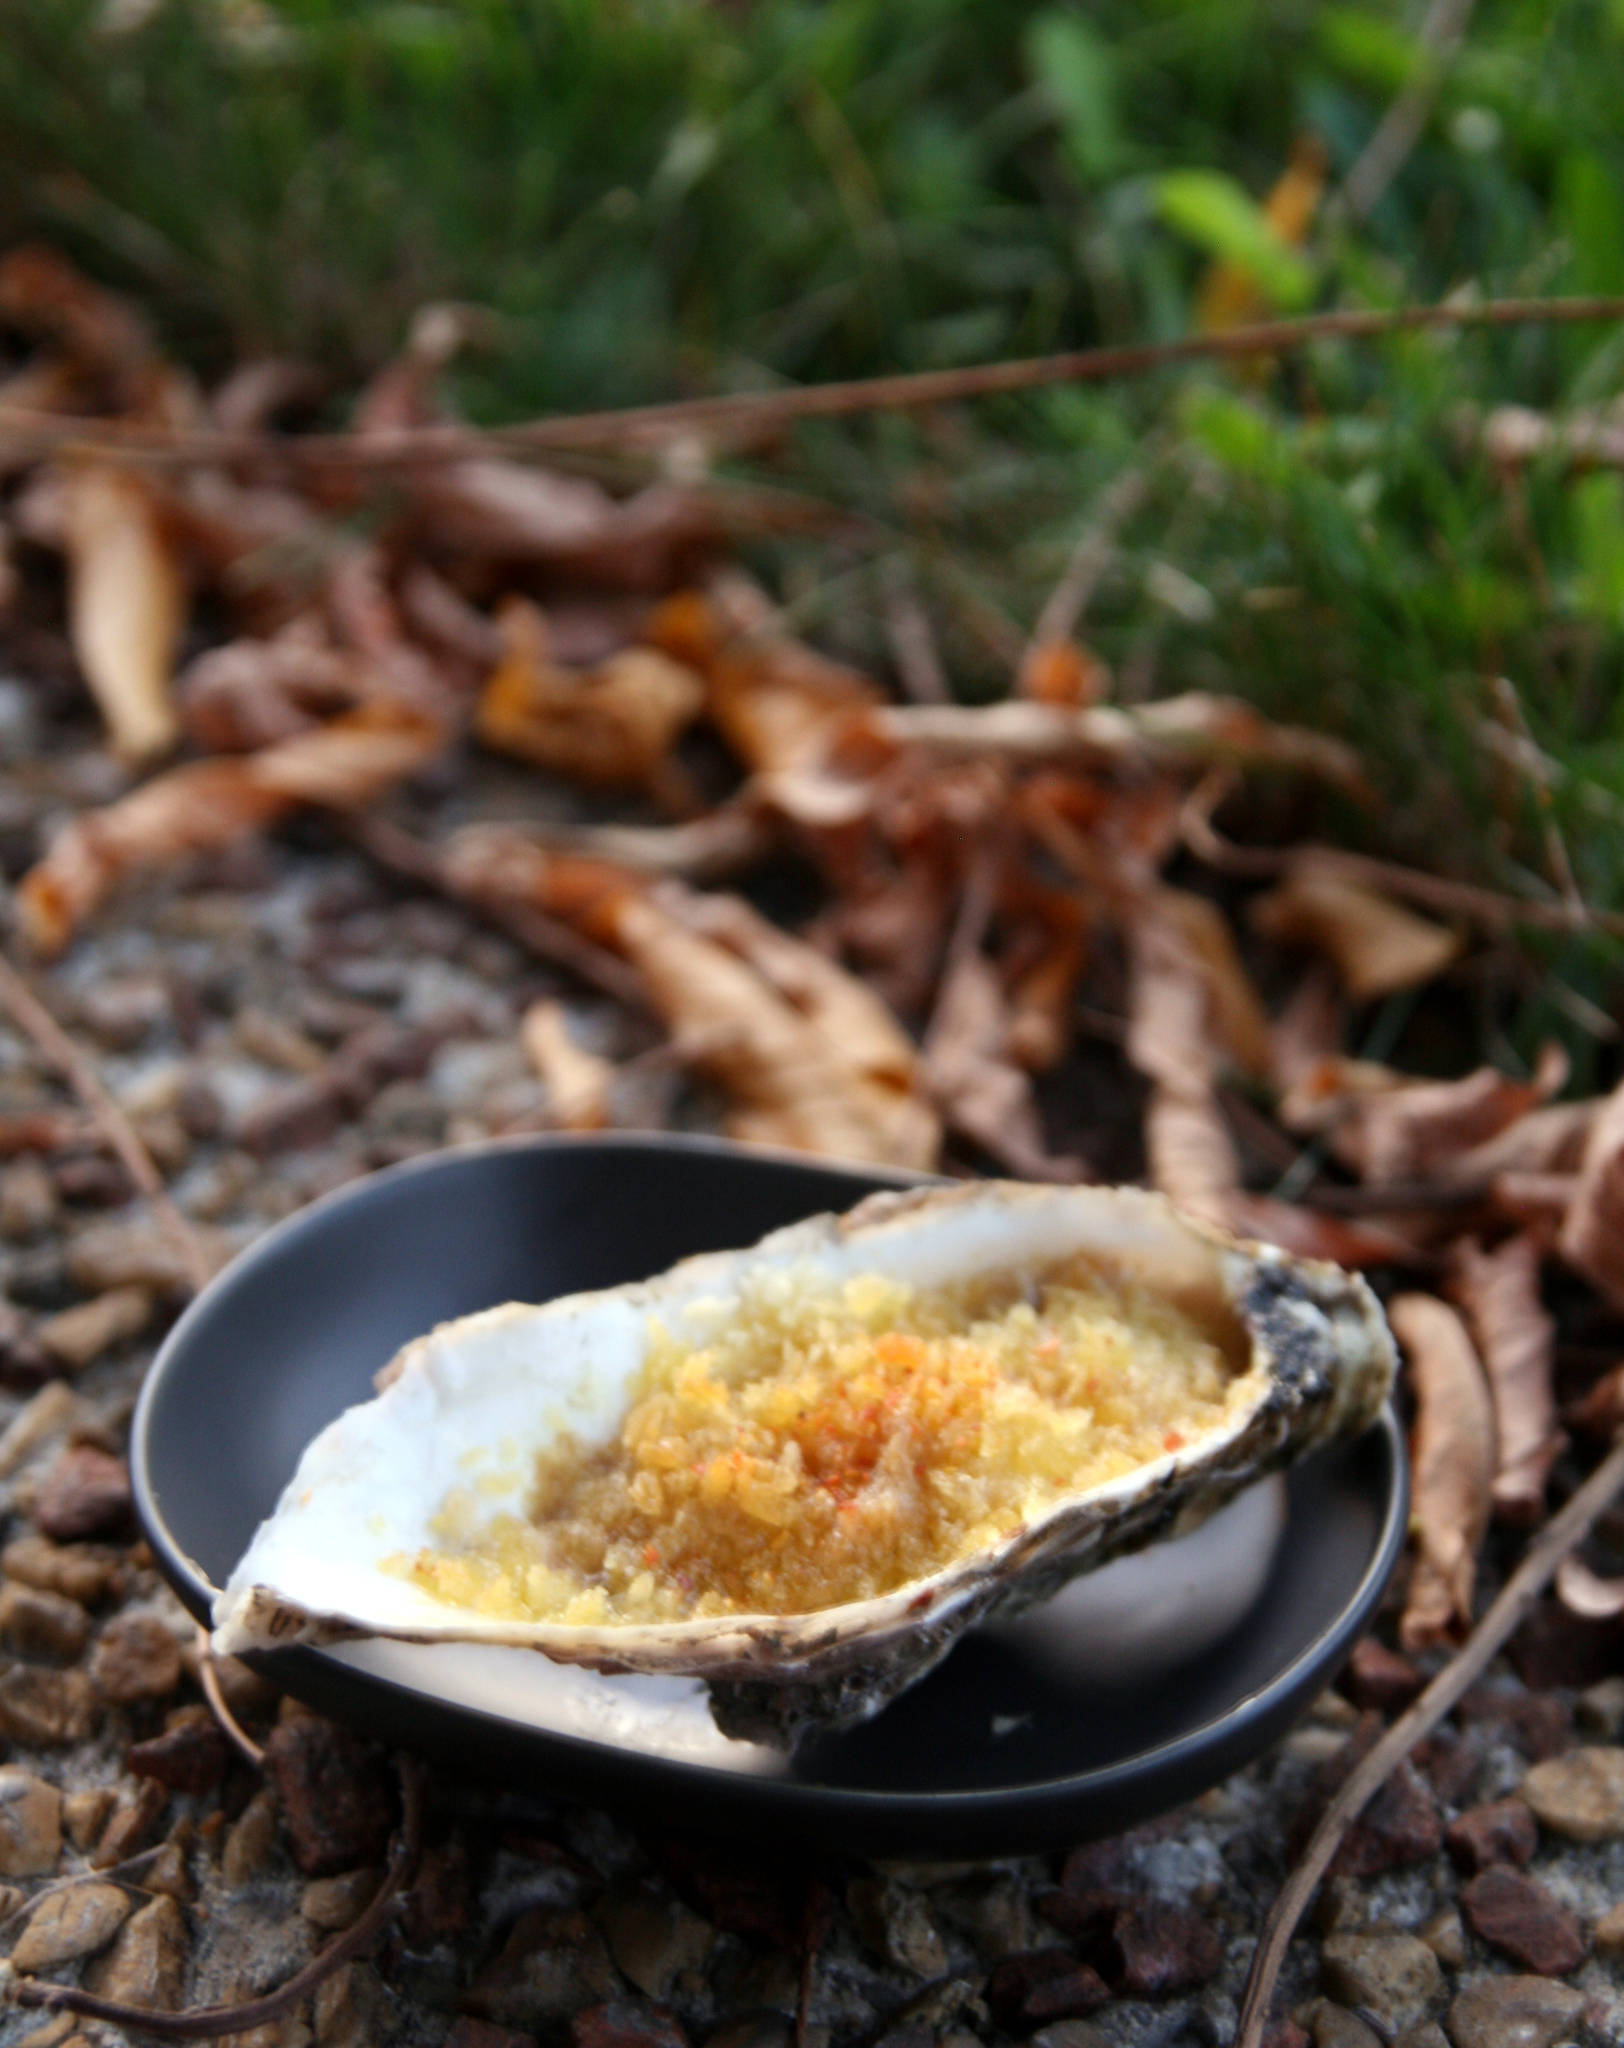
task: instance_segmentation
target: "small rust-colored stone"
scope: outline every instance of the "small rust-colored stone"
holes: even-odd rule
[[[1332,1873],[1362,1880],[1433,1857],[1443,1846],[1443,1821],[1430,1788],[1407,1759],[1393,1771],[1347,1834],[1330,1867]],[[1378,1741],[1383,1733],[1382,1717],[1372,1712],[1363,1714],[1358,1727],[1337,1754],[1314,1772],[1290,1835],[1290,1853],[1300,1854],[1327,1804],[1347,1775]]]
[[[444,2048],[536,2048],[535,2036],[517,2032],[489,2021],[464,2015],[455,2021],[445,2041]]]
[[[63,1596],[11,1581],[0,1587],[0,1644],[16,1654],[29,1659],[71,1663],[81,1655],[90,1635],[90,1625],[83,1608]]]
[[[1496,1864],[1527,1865],[1538,1845],[1538,1828],[1532,1812],[1521,1799],[1508,1798],[1470,1809],[1452,1821],[1446,1831],[1445,1844],[1458,1868],[1471,1875]]]
[[[330,1075],[307,1077],[271,1091],[246,1113],[236,1135],[245,1150],[262,1159],[286,1151],[301,1151],[325,1142],[336,1133],[344,1117],[344,1100]]]
[[[90,1859],[93,1868],[111,1868],[148,1845],[156,1834],[167,1804],[167,1794],[163,1786],[150,1779],[142,1779],[132,1793],[119,1802],[108,1819]]]
[[[95,1645],[88,1664],[91,1677],[102,1697],[119,1705],[166,1697],[178,1688],[184,1669],[181,1647],[172,1631],[155,1615],[137,1612],[120,1614],[109,1623]]]
[[[65,1451],[44,1482],[34,1507],[34,1518],[42,1534],[59,1542],[124,1533],[130,1526],[133,1512],[129,1475],[125,1461],[91,1445],[76,1445]]]
[[[1526,1969],[1543,1976],[1563,1976],[1578,1968],[1587,1957],[1587,1943],[1577,1921],[1545,1888],[1524,1874],[1497,1864],[1482,1872],[1462,1889],[1460,1906],[1477,1935]]]
[[[196,1794],[212,1789],[222,1778],[232,1756],[229,1743],[204,1710],[195,1710],[160,1735],[132,1746],[125,1757],[128,1768],[137,1775],[154,1779],[173,1791]]]
[[[408,1942],[419,1947],[454,1940],[466,1930],[470,1915],[470,1874],[467,1847],[459,1834],[453,1834],[441,1843],[430,1843],[421,1856],[416,1877],[406,1901],[402,1924]]]
[[[575,2048],[687,2048],[687,2036],[676,2016],[664,2007],[639,2001],[616,2000],[589,2006],[571,2016],[571,2037]]]
[[[1067,1948],[1053,1947],[1008,1957],[994,1967],[987,1980],[986,1999],[995,2018],[1010,2031],[1024,2032],[1047,2021],[1086,2016],[1110,2002],[1111,1991],[1096,1971],[1079,1961]]]
[[[1485,1724],[1535,1763],[1564,1753],[1573,1743],[1573,1713],[1567,1702],[1549,1693],[1506,1691],[1479,1686],[1468,1692],[1456,1707],[1456,1715],[1464,1725]]]
[[[1426,1680],[1411,1660],[1388,1648],[1376,1637],[1364,1637],[1356,1647],[1341,1681],[1342,1692],[1357,1707],[1389,1714],[1401,1711],[1418,1695]]]
[[[381,1860],[395,1819],[392,1792],[381,1750],[338,1725],[312,1714],[280,1722],[266,1742],[265,1767],[276,1787],[294,1860],[305,1876],[325,1876]]]

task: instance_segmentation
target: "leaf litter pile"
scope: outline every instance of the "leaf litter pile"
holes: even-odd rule
[[[436,380],[463,337],[464,315],[433,307],[349,418],[377,464],[303,456],[283,432],[319,381],[282,362],[253,363],[208,393],[158,352],[139,316],[48,251],[0,258],[0,648],[59,727],[79,724],[73,773],[11,750],[9,1012],[85,1113],[61,1093],[0,1106],[12,1209],[25,1182],[118,1205],[140,1188],[170,1249],[153,1272],[95,1271],[85,1299],[34,1321],[6,1309],[9,1379],[35,1391],[0,1440],[0,1466],[67,1438],[67,1509],[46,1484],[44,1515],[6,1551],[0,1629],[24,1656],[0,1679],[0,1721],[24,1750],[86,1739],[100,1696],[87,1689],[78,1721],[30,1724],[12,1696],[29,1664],[7,1601],[73,1606],[65,1560],[110,1528],[79,1498],[117,1442],[77,1441],[68,1375],[146,1330],[228,1247],[222,1212],[164,1189],[163,1116],[141,1123],[30,995],[72,983],[76,950],[173,893],[255,888],[255,847],[275,833],[296,859],[369,873],[389,899],[444,900],[503,935],[539,992],[511,1019],[525,1105],[451,1134],[718,1125],[733,1137],[895,1167],[1033,1178],[1144,1177],[1191,1212],[1295,1251],[1369,1269],[1386,1296],[1405,1362],[1414,1451],[1413,1543],[1387,1634],[1371,1639],[1344,1691],[1365,1708],[1392,1708],[1467,1639],[1482,1607],[1624,1421],[1624,1096],[1568,1095],[1558,1047],[1525,1073],[1403,1071],[1379,1055],[1387,1021],[1417,1001],[1450,1013],[1476,956],[1523,920],[1587,924],[1585,906],[1528,905],[1317,843],[1297,842],[1270,822],[1312,815],[1324,790],[1369,804],[1362,763],[1338,741],[1192,690],[1129,708],[1080,634],[1080,596],[1057,592],[999,703],[952,701],[924,618],[892,620],[895,675],[873,677],[806,645],[739,562],[757,513],[697,464],[624,494],[474,443],[389,461],[390,439],[439,422]],[[355,1019],[325,1034],[257,1011],[237,1029],[292,1079],[222,1111],[232,1158],[269,1162],[320,1147],[401,1077],[420,1076],[455,1026],[415,1033]],[[1048,1917],[1098,1989],[1047,1994],[1035,1932],[970,1989],[966,2012],[1018,2036],[1109,1999],[1189,1989],[1220,1966],[1158,1980],[1099,1897],[1067,1876]],[[1530,1614],[1565,1683],[1619,1666],[1624,1535],[1605,1498],[1552,1555],[1514,1619]],[[77,1964],[147,1899],[98,1967],[115,2005],[179,2004],[183,1972],[139,1969],[127,1935],[186,1891],[144,1885],[140,1854],[92,1946],[34,1943],[38,1977]],[[270,1772],[306,1873],[335,1866],[300,1838],[301,1746],[328,1724],[285,1716],[266,1747],[241,1731],[219,1674],[188,1651],[225,1736]],[[377,1898],[267,2011],[267,2027],[359,1956],[419,1860],[416,1793]],[[581,2045],[669,2040],[611,1971],[567,2028]],[[120,430],[152,426],[228,435],[229,460],[146,461],[120,454]],[[177,1707],[144,1748],[220,1740],[201,1708]],[[1495,1955],[1553,1976],[1486,1908],[1467,1919]],[[158,1825],[85,1835],[92,1862],[118,1866]],[[874,1901],[852,1910],[895,1965],[907,1946]],[[68,422],[42,455],[7,413]],[[489,2020],[524,2019],[524,2001],[462,2001]],[[336,1175],[439,1142],[410,1135]],[[393,1795],[367,1839],[375,1883]],[[36,1975],[12,1983],[24,2003],[52,2002]],[[264,1711],[242,1674],[236,1712]]]

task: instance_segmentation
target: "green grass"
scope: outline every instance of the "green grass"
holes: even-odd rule
[[[472,299],[498,313],[494,344],[456,372],[457,401],[480,420],[1186,333],[1212,255],[1243,260],[1268,308],[1624,288],[1624,0],[1483,0],[1414,151],[1366,224],[1322,218],[1302,250],[1281,248],[1256,209],[1304,134],[1324,143],[1334,187],[1424,56],[1414,33],[1423,8],[1380,0],[1111,0],[1020,9],[1002,0],[471,0],[160,3],[136,29],[109,32],[101,0],[12,0],[0,49],[0,235],[44,234],[150,304],[174,347],[207,372],[261,349],[314,355],[350,385],[393,348],[413,307],[430,298]],[[782,543],[769,565],[807,629],[878,661],[883,593],[906,566],[968,695],[1005,687],[1008,660],[1114,475],[1143,463],[1150,484],[1087,619],[1087,637],[1133,687],[1233,689],[1370,746],[1392,805],[1337,827],[1509,887],[1551,889],[1538,793],[1484,739],[1504,675],[1555,768],[1554,815],[1592,900],[1624,902],[1624,478],[1538,464],[1513,488],[1481,456],[1474,421],[1506,400],[1560,413],[1618,390],[1624,333],[1530,329],[1321,346],[1253,381],[1207,369],[801,432],[753,469],[870,514],[878,544]],[[1591,947],[1559,946],[1553,962],[1594,993],[1608,986]],[[1537,987],[1518,1016],[1525,1037],[1551,1013]]]

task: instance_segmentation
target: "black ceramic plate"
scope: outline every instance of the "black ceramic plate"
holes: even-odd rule
[[[875,1854],[981,1855],[1022,1851],[1115,1830],[1191,1796],[1262,1752],[1333,1676],[1369,1618],[1402,1545],[1407,1499],[1402,1441],[1390,1412],[1359,1441],[1320,1454],[1288,1475],[1288,1524],[1262,1597],[1216,1649],[1155,1682],[1109,1690],[1049,1676],[1004,1642],[974,1636],[871,1724],[804,1750],[793,1766],[722,1763],[695,1689],[675,1681],[589,1679],[566,1713],[538,1716],[525,1694],[532,1653],[387,1645],[279,1652],[262,1663],[281,1686],[331,1714],[512,1786],[634,1807],[640,1815],[709,1829],[821,1839]],[[134,1421],[132,1464],[139,1514],[163,1570],[200,1619],[292,1472],[304,1445],[344,1407],[370,1396],[372,1374],[406,1341],[439,1321],[510,1299],[536,1300],[648,1276],[691,1252],[735,1246],[818,1210],[842,1209],[896,1177],[696,1140],[612,1138],[499,1143],[414,1161],[337,1192],[271,1232],[218,1278],[181,1319],[153,1366]]]

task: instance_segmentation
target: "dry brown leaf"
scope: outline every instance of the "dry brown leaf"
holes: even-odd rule
[[[434,722],[402,708],[371,704],[253,755],[199,761],[167,771],[104,809],[72,819],[17,888],[17,901],[23,933],[34,950],[46,956],[58,952],[112,890],[130,875],[233,844],[304,803],[359,808],[433,759],[444,747],[444,730]]]
[[[1272,1076],[1282,1097],[1288,1096],[1300,1079],[1330,1057],[1338,1054],[1346,1039],[1345,1003],[1331,969],[1319,964],[1299,977],[1285,1006],[1270,1027]]]
[[[402,617],[415,636],[441,656],[460,664],[473,676],[482,681],[503,656],[503,640],[499,625],[464,597],[453,584],[422,562],[407,564],[400,579],[399,599]]]
[[[1489,1181],[1502,1174],[1567,1175],[1578,1173],[1588,1138],[1600,1109],[1599,1098],[1573,1102],[1552,1103],[1529,1111],[1498,1133],[1473,1146],[1440,1168],[1446,1178],[1462,1182]]]
[[[1229,1059],[1243,1071],[1261,1078],[1271,1071],[1274,1053],[1268,1021],[1261,1000],[1239,956],[1228,921],[1219,907],[1208,898],[1164,886],[1155,893],[1153,914],[1170,922],[1206,986],[1211,1024]]]
[[[642,974],[657,1008],[676,1037],[709,1048],[697,1061],[730,1097],[727,1129],[737,1138],[807,1151],[921,1168],[935,1165],[940,1139],[937,1117],[918,1093],[915,1049],[877,997],[845,971],[761,919],[738,899],[672,897],[669,884],[658,900],[631,892],[614,902],[607,933]]]
[[[1494,1407],[1498,1456],[1492,1492],[1495,1510],[1503,1519],[1528,1527],[1542,1518],[1550,1469],[1567,1441],[1557,1427],[1553,1381],[1555,1323],[1542,1304],[1539,1285],[1541,1254],[1532,1235],[1510,1237],[1490,1254],[1471,1238],[1456,1247],[1454,1274],[1456,1295],[1469,1320],[1488,1376]]]
[[[653,648],[625,648],[594,670],[573,673],[550,659],[545,617],[525,599],[513,599],[504,607],[500,618],[506,653],[485,686],[475,717],[475,732],[485,744],[558,774],[600,786],[634,785],[657,791],[673,789],[678,778],[670,756],[677,741],[702,708],[706,692],[697,674]]]
[[[1563,1260],[1590,1281],[1614,1307],[1624,1307],[1624,1088],[1621,1084],[1600,1106],[1585,1146],[1577,1186],[1563,1222],[1558,1247]]]
[[[171,750],[180,737],[180,721],[170,692],[173,667],[186,616],[186,590],[174,544],[147,483],[137,475],[105,465],[87,463],[61,475],[61,534],[69,571],[69,633],[80,667],[105,721],[114,750],[127,761],[141,763]]]
[[[92,283],[55,251],[35,243],[12,248],[0,261],[0,318],[22,331],[50,336],[78,367],[104,383],[109,399],[121,410],[146,410],[155,383],[166,375],[151,330],[143,315],[127,300]]]
[[[737,1138],[817,1153],[916,1167],[933,1166],[941,1143],[938,1118],[919,1092],[918,1053],[876,993],[817,950],[773,926],[735,896],[693,893],[672,882],[651,888],[646,879],[606,863],[550,854],[515,829],[486,826],[455,833],[443,849],[443,865],[457,891],[476,901],[533,905],[623,955],[640,973],[650,1006],[731,1102],[725,1126]]]
[[[558,1128],[581,1131],[604,1129],[610,1122],[609,1101],[615,1070],[611,1062],[579,1046],[570,1032],[564,1006],[555,1000],[546,999],[530,1004],[520,1022],[520,1043],[547,1090],[549,1121]]]
[[[719,578],[712,593],[683,592],[658,608],[645,633],[649,643],[705,677],[710,717],[742,764],[754,773],[771,775],[823,769],[852,722],[861,722],[880,701],[877,687],[865,677],[821,655],[785,633],[771,604],[747,579],[732,575]]]
[[[1417,1551],[1399,1636],[1404,1648],[1414,1651],[1442,1643],[1470,1627],[1477,1555],[1488,1528],[1496,1455],[1493,1406],[1485,1375],[1461,1318],[1443,1302],[1422,1293],[1397,1296],[1388,1309],[1389,1321],[1407,1359],[1416,1402],[1411,1516]]]
[[[1495,1174],[1488,1179],[1488,1201],[1498,1219],[1516,1228],[1528,1230],[1547,1243],[1555,1238],[1572,1204],[1580,1181],[1576,1173],[1554,1173],[1510,1171]]]
[[[1284,246],[1300,246],[1307,238],[1319,208],[1329,166],[1329,157],[1324,143],[1315,135],[1306,135],[1293,142],[1287,167],[1262,203],[1264,216]],[[1197,328],[1204,333],[1226,332],[1264,317],[1269,309],[1253,270],[1234,260],[1217,259],[1210,265],[1199,287],[1196,314]]]
[[[1594,1621],[1609,1621],[1624,1616],[1624,1577],[1604,1578],[1595,1572],[1577,1555],[1569,1554],[1558,1567],[1554,1585],[1559,1599],[1570,1612],[1582,1619]]]
[[[1334,963],[1350,996],[1362,1002],[1428,983],[1453,962],[1461,950],[1460,936],[1419,916],[1375,890],[1304,861],[1293,868],[1281,884],[1253,901],[1248,914],[1256,930],[1275,943],[1308,945],[1324,953]]]
[[[1344,1267],[1359,1268],[1415,1264],[1418,1254],[1414,1240],[1379,1217],[1352,1222],[1309,1206],[1242,1191],[1232,1197],[1227,1206],[1227,1225],[1237,1232],[1278,1246],[1299,1257],[1329,1260]]]
[[[1216,1100],[1210,1092],[1177,1090],[1157,1083],[1146,1108],[1144,1142],[1151,1183],[1188,1213],[1231,1228],[1240,1189],[1239,1161],[1229,1129]]]
[[[321,620],[307,613],[266,639],[241,639],[213,648],[190,663],[177,680],[177,692],[191,738],[211,752],[251,751],[285,739],[356,703],[364,693],[359,665],[354,657],[333,647]]]
[[[247,361],[228,373],[209,395],[209,408],[215,424],[224,432],[246,434],[265,430],[284,412],[316,405],[326,393],[329,383],[328,374],[314,364],[290,358],[258,358]]]
[[[1028,1179],[1071,1181],[1087,1177],[1077,1160],[1048,1153],[1029,1076],[1013,1059],[1011,1014],[999,975],[979,949],[968,949],[948,967],[924,1051],[925,1076],[932,1094],[949,1123],[1015,1176]]]
[[[935,705],[884,706],[872,715],[871,731],[891,744],[929,747],[948,755],[996,753],[1031,764],[1073,761],[1088,765],[1136,764],[1180,772],[1214,764],[1260,765],[1313,774],[1363,794],[1366,787],[1358,757],[1342,743],[1306,729],[1276,725],[1241,700],[1193,692],[1129,709],[1100,705],[1075,708],[1015,698],[983,706]]]
[[[1449,1082],[1417,1081],[1375,1063],[1332,1058],[1302,1071],[1279,1105],[1281,1121],[1298,1133],[1323,1135],[1337,1158],[1372,1186],[1418,1181],[1457,1173],[1460,1159],[1516,1123],[1566,1083],[1567,1063],[1559,1047],[1546,1047],[1533,1081],[1519,1082],[1488,1066]]]
[[[1058,1065],[1071,1045],[1076,991],[1086,960],[1087,915],[1073,895],[1018,876],[1006,882],[1000,897],[1001,917],[1014,928],[1001,953],[999,966],[1007,986],[1009,1054],[1017,1064],[1032,1072],[1048,1072]]]

